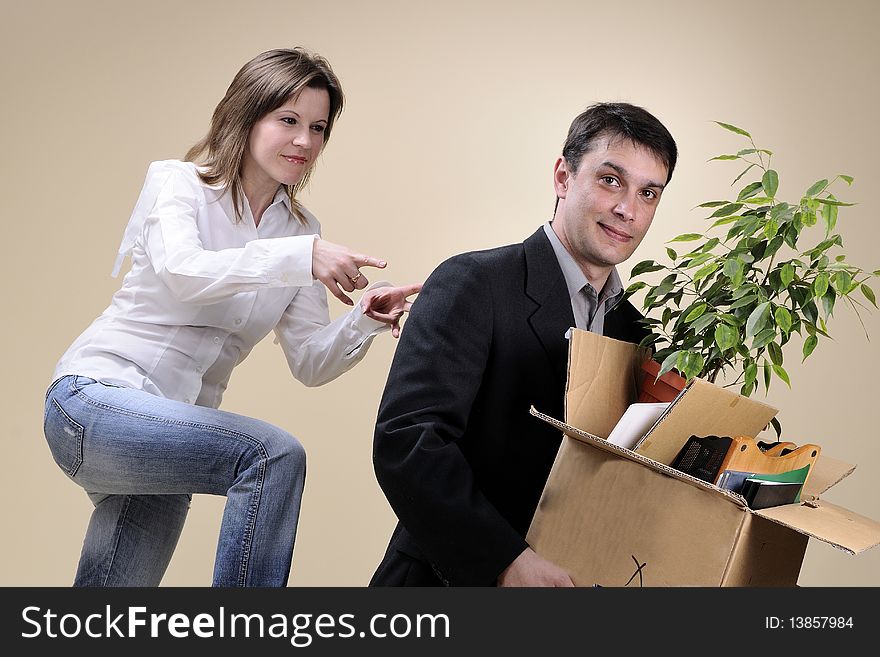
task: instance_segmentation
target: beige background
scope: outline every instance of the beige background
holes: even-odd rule
[[[78,333],[105,307],[118,282],[109,276],[118,242],[150,161],[181,156],[206,130],[211,112],[240,65],[265,49],[302,44],[327,56],[343,82],[348,104],[304,200],[323,222],[326,238],[388,259],[387,277],[399,283],[421,280],[443,259],[457,252],[520,241],[550,216],[554,202],[550,173],[571,118],[593,100],[624,100],[645,106],[667,124],[681,148],[680,163],[649,234],[622,274],[643,257],[662,257],[664,240],[705,227],[695,204],[726,195],[738,168],[706,159],[745,146],[711,120],[731,122],[751,131],[761,146],[775,150],[781,194],[794,197],[817,179],[845,172],[856,179],[846,198],[859,204],[840,213],[849,260],[871,269],[880,267],[874,188],[877,180],[877,2],[693,1],[417,2],[158,0],[143,2],[3,0],[0,46],[2,73],[2,214],[8,229],[2,255],[4,365],[2,397],[5,438],[0,585],[69,585],[90,511],[88,499],[53,464],[41,430],[42,397],[56,360]],[[383,334],[359,368],[320,389],[306,389],[290,377],[279,349],[268,338],[234,374],[223,408],[272,421],[297,435],[309,450],[309,471],[290,585],[365,586],[386,545],[395,519],[375,481],[370,461],[373,421],[395,344]],[[853,475],[827,494],[828,499],[880,520],[877,390],[871,370],[879,367],[880,313],[863,316],[870,342],[854,314],[841,305],[830,328],[835,341],[822,345],[803,367],[794,352],[786,362],[795,390],[777,383],[766,401],[778,407],[790,440],[819,442],[828,454],[860,465]],[[164,585],[208,585],[223,498],[198,495]],[[811,539],[800,581],[802,585],[880,585],[880,548],[854,557]],[[344,308],[331,298],[334,315]]]

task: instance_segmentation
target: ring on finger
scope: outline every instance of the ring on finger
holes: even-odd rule
[[[352,284],[356,284],[357,282],[361,277],[361,273],[362,272],[358,271],[357,275],[353,277],[349,277],[349,281],[350,280]]]

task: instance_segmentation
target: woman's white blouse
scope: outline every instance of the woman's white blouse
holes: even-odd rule
[[[127,254],[133,263],[107,309],[76,339],[57,364],[52,380],[67,374],[84,375],[109,384],[131,387],[183,402],[218,408],[234,367],[273,329],[293,375],[307,386],[317,386],[336,378],[363,358],[374,336],[389,327],[364,315],[358,303],[350,312],[330,322],[326,288],[311,275],[312,248],[321,228],[315,217],[306,211],[306,226],[291,213],[288,196],[281,188],[257,227],[246,202],[241,222],[236,222],[230,194],[200,181],[195,164],[173,160],[151,163],[145,183],[125,233],[113,276]]]

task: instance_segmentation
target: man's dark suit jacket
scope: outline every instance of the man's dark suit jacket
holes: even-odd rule
[[[554,417],[563,417],[568,350],[566,331],[575,324],[567,287],[558,260],[542,227],[522,243],[454,256],[438,266],[425,283],[410,312],[395,353],[376,422],[373,459],[377,479],[399,520],[384,558],[370,582],[371,586],[425,585],[493,586],[501,572],[527,547],[525,537],[561,440],[561,432],[529,414],[530,405]],[[644,334],[638,311],[626,301],[606,315],[604,335],[637,343]]]

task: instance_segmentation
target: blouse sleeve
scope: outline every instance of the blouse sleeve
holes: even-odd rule
[[[235,294],[270,287],[311,286],[314,281],[311,271],[312,251],[316,234],[252,240],[242,247],[214,251],[205,249],[200,238],[197,217],[204,203],[204,196],[192,168],[181,162],[167,161],[151,167],[145,186],[129,226],[130,231],[137,230],[131,224],[144,223],[140,240],[157,275],[178,301],[202,304],[214,303]],[[119,254],[124,258],[123,245]]]
[[[353,367],[365,356],[374,337],[389,329],[387,325],[364,315],[360,303],[356,303],[350,311],[330,323],[326,291],[323,285],[316,282],[311,286],[300,289],[282,316],[275,329],[277,343],[281,345],[293,376],[307,386],[318,386],[329,382]],[[372,284],[370,288],[391,284],[381,281]]]

